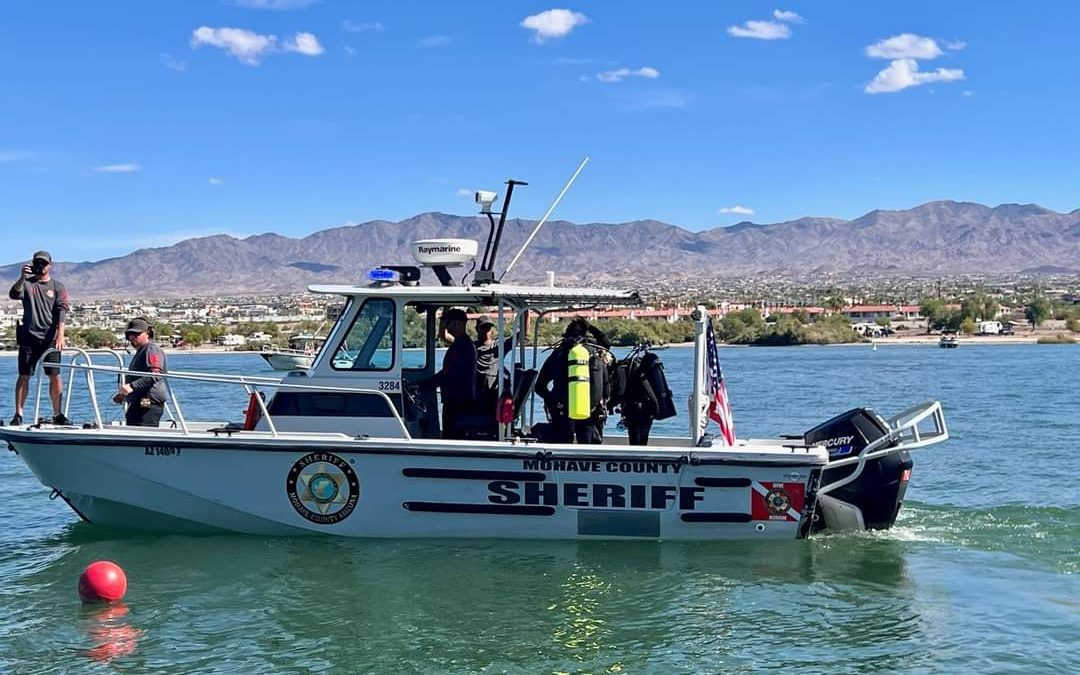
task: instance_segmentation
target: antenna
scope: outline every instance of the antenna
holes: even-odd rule
[[[499,278],[500,280],[507,275],[527,248],[540,229],[545,223],[570,187],[588,162],[590,158],[587,155],[582,161],[574,173],[549,208],[543,217],[537,224],[517,253]]]

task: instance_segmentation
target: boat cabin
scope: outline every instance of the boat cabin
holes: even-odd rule
[[[436,286],[406,285],[392,281],[378,281],[366,286],[311,286],[310,292],[339,295],[346,299],[345,307],[310,369],[288,373],[286,382],[355,390],[355,393],[282,389],[267,404],[278,430],[330,430],[374,436],[403,436],[399,416],[411,438],[441,438],[437,391],[429,383],[442,366],[443,352],[438,331],[441,314],[452,306],[489,314],[496,325],[496,335],[510,335],[510,349],[505,351],[505,340],[498,340],[500,361],[504,367],[503,395],[511,397],[513,420],[497,423],[497,410],[477,410],[475,419],[466,420],[470,439],[497,440],[527,433],[533,422],[528,402],[546,345],[536,345],[536,325],[548,312],[590,308],[599,305],[628,307],[642,304],[638,294],[629,291],[504,285]]]

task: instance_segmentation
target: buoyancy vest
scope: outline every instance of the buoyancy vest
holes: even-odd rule
[[[651,352],[640,354],[634,354],[623,359],[616,364],[613,379],[615,386],[612,392],[612,401],[621,405],[624,414],[661,420],[677,415],[671,391],[667,383],[663,365],[657,355]]]

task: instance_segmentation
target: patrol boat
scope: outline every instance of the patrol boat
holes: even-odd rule
[[[123,376],[122,358],[74,349],[62,366],[85,384],[95,420],[80,427],[38,423],[0,429],[0,435],[49,489],[86,521],[116,528],[180,532],[227,531],[262,535],[332,535],[354,537],[457,537],[567,539],[795,539],[823,530],[886,528],[894,523],[911,473],[910,451],[948,438],[940,404],[931,401],[886,419],[861,408],[837,417],[804,434],[773,439],[738,439],[731,447],[708,433],[707,309],[695,311],[694,378],[686,412],[687,434],[676,437],[652,436],[643,447],[609,435],[598,446],[552,442],[541,435],[543,410],[532,401],[539,352],[523,339],[553,312],[576,308],[637,306],[642,302],[633,291],[503,284],[494,273],[494,262],[514,182],[510,182],[497,227],[491,209],[493,193],[477,193],[492,228],[482,260],[472,280],[456,286],[454,268],[476,260],[479,245],[471,240],[428,240],[414,244],[415,264],[378,268],[368,284],[311,286],[311,292],[343,297],[346,305],[309,370],[292,371],[280,379],[179,372],[164,376],[170,395],[167,420],[158,428],[129,427],[102,419],[95,378]],[[513,326],[511,349],[498,348],[507,368],[496,410],[478,410],[474,419],[460,420],[466,439],[442,439],[436,392],[422,385],[437,371],[437,319],[442,307],[482,308],[496,319],[498,334]],[[183,413],[184,387],[194,381],[235,389],[249,400],[243,423],[191,421]],[[405,332],[420,337],[423,349],[406,350]],[[421,284],[422,271],[435,274],[439,284]],[[43,389],[38,373],[38,414]]]

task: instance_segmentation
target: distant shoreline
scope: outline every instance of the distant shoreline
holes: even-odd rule
[[[1073,336],[1067,331],[1041,330],[1033,333],[1029,332],[1021,335],[999,336],[959,335],[959,345],[1001,345],[1036,344],[1040,338],[1063,334]],[[873,345],[881,346],[900,345],[917,345],[936,346],[940,338],[938,334],[920,334],[878,338],[868,341],[823,344],[809,343],[794,346],[846,347]],[[164,348],[166,355],[259,355],[260,351],[242,350],[234,350],[222,347],[209,346],[188,349]],[[682,343],[669,343],[664,347],[677,348],[688,348],[694,346],[692,341]],[[761,345],[745,345],[720,342],[721,347],[772,347]],[[0,357],[17,357],[17,350],[0,350]]]

